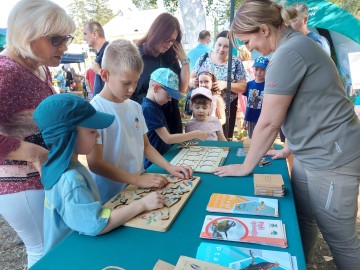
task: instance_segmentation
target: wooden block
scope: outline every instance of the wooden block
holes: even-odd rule
[[[159,259],[153,269],[154,270],[174,270],[175,266],[164,261],[160,260]]]
[[[284,184],[284,182],[281,174],[254,174],[254,186],[256,187],[271,188],[276,189],[283,188]]]
[[[163,208],[145,212],[140,214],[124,224],[126,226],[164,232],[167,231],[194,190],[200,181],[200,177],[193,177],[190,179],[175,179],[169,175],[163,175],[170,181],[165,187],[158,189],[150,189],[166,196],[165,205]],[[118,207],[122,207],[149,194],[150,190],[147,194],[143,192],[149,190],[132,185],[128,185],[127,187],[108,201],[103,207],[113,209]],[[176,182],[177,188],[174,188],[174,183]],[[170,188],[171,185],[173,188]]]

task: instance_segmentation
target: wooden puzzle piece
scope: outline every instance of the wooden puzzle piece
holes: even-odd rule
[[[182,194],[186,193],[190,191],[188,189],[184,189],[182,190],[174,190],[173,193],[175,195],[184,195]]]
[[[164,204],[166,207],[170,207],[174,205],[180,201],[181,200],[181,196],[180,196],[176,195],[178,196],[166,197],[165,196],[165,200]]]
[[[169,187],[172,189],[176,189],[180,186],[177,182],[176,184],[171,184]]]
[[[173,192],[173,190],[171,189],[165,189],[167,190],[162,190],[160,194],[163,195],[172,194]]]
[[[193,140],[189,141],[180,143],[179,147],[177,148],[182,149],[188,148],[192,146],[200,144],[198,143],[200,142]]]
[[[168,220],[170,217],[170,208],[168,207],[166,207],[167,211],[167,213],[162,215],[161,218],[161,220]]]
[[[139,195],[145,193],[149,193],[156,190],[156,188],[139,188],[138,192],[135,194]]]
[[[170,175],[166,177],[169,182],[172,183],[177,183],[182,181],[185,180],[178,177]]]

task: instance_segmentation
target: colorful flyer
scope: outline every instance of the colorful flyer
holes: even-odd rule
[[[214,193],[211,196],[208,204],[206,210],[210,212],[230,213],[237,214],[260,215],[269,216],[279,217],[278,204],[278,200],[260,197],[255,197],[235,195]]]
[[[229,241],[244,242],[280,247],[285,248],[287,245],[286,233],[281,220],[256,219],[225,216],[216,216],[206,215],[200,236],[202,238],[221,240]]]
[[[197,259],[217,264],[234,269],[263,269],[290,270],[297,269],[297,265],[293,265],[294,262],[290,253],[286,252],[259,249],[247,248],[209,243],[202,242],[198,248],[196,257]]]

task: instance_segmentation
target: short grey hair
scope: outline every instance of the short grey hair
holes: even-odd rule
[[[135,44],[128,40],[119,39],[113,41],[105,48],[104,55],[102,61],[102,68],[107,69],[110,73],[119,74],[119,72],[128,71],[132,71],[142,73],[143,69],[143,62],[138,49]]]
[[[31,42],[43,36],[54,35],[68,35],[73,33],[76,28],[75,24],[69,15],[65,11],[65,10],[53,2],[48,0],[21,0],[14,6],[9,15],[7,23],[8,26],[7,31],[7,47],[23,58],[30,58],[34,59],[38,58],[34,54],[31,48]]]

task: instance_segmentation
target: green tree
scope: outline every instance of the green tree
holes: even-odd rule
[[[75,39],[73,43],[82,43],[83,39],[83,26],[87,21],[93,20],[98,22],[103,25],[110,21],[115,15],[109,6],[108,0],[74,0],[69,6],[69,13],[74,20],[77,28],[74,34]]]
[[[86,9],[86,5],[84,0],[74,0],[69,6],[69,12],[74,21],[76,26],[76,30],[74,34],[74,43],[81,43],[83,39],[83,29],[82,27],[84,23],[89,19],[88,14]]]
[[[157,8],[157,1],[155,0],[132,0],[133,4],[140,10],[155,9]]]
[[[90,16],[90,19],[98,22],[102,25],[106,24],[108,22],[113,18],[115,17],[115,15],[109,6],[109,0],[88,0],[87,3],[87,10]]]

